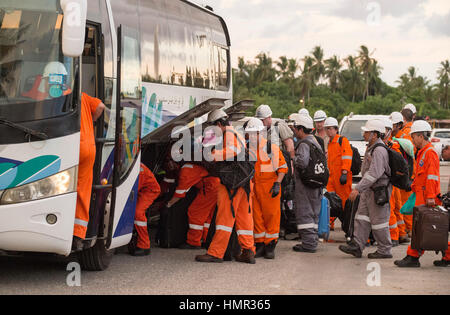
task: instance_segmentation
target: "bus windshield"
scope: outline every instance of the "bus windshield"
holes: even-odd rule
[[[15,122],[45,119],[62,115],[73,110],[73,100],[74,78],[76,74],[76,64],[73,58],[65,57],[62,52],[61,36],[63,13],[58,0],[46,0],[42,1],[28,0],[6,0],[0,2],[0,116]]]

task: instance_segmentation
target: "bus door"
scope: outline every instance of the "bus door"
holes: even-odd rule
[[[86,26],[85,44],[82,56],[82,66],[81,71],[82,81],[82,92],[99,99],[106,103],[104,98],[104,63],[103,59],[104,51],[103,37],[102,33],[101,24],[89,21],[87,21]],[[111,190],[112,185],[106,186],[101,184],[100,176],[103,146],[105,145],[104,133],[105,127],[104,120],[105,114],[104,114],[94,123],[95,127],[94,131],[96,140],[96,158],[93,173],[93,184],[90,207],[90,215],[88,228],[85,241],[91,241],[91,247],[97,238],[103,236],[103,230],[98,230],[103,221],[103,211],[105,204],[107,195]],[[112,145],[115,139],[110,139]]]
[[[125,245],[130,242],[134,226],[134,219],[138,193],[138,178],[140,170],[140,155],[141,107],[142,100],[141,91],[141,61],[139,39],[139,35],[136,30],[120,25],[118,29],[118,54],[116,106],[115,114],[116,118],[113,175],[111,203],[108,227],[107,248],[111,249]]]

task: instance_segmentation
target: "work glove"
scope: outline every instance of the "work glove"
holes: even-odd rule
[[[347,174],[342,174],[340,178],[340,184],[342,185],[346,185],[347,183]]]
[[[272,190],[271,188],[270,193],[272,193],[272,198],[274,198],[280,194],[280,192],[281,186],[279,182],[275,182],[273,185]]]

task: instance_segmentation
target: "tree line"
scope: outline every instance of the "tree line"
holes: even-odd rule
[[[308,109],[311,115],[318,109],[325,110],[329,115],[340,119],[351,112],[358,114],[383,114],[388,115],[394,111],[400,111],[403,105],[410,103],[415,104],[418,110],[418,116],[442,119],[450,117],[449,98],[449,90],[450,68],[449,60],[442,61],[436,71],[437,84],[431,84],[430,80],[418,74],[414,66],[409,67],[407,73],[401,75],[397,81],[398,87],[390,86],[380,78],[382,67],[367,47],[363,45],[359,49],[356,55],[351,55],[342,59],[335,55],[326,60],[323,49],[319,46],[314,47],[310,54],[300,59],[283,56],[274,61],[267,53],[259,53],[254,61],[247,61],[242,57],[238,57],[238,68],[233,70],[233,100],[254,99],[257,105],[262,104],[270,105],[275,117],[284,118],[304,107]]]

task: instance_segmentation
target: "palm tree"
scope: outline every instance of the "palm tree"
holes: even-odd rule
[[[279,78],[283,80],[284,79],[287,77],[288,67],[288,59],[286,56],[283,56],[279,57],[279,60],[276,65],[279,69],[278,74],[279,72]]]
[[[361,76],[361,71],[357,63],[357,59],[351,55],[347,57],[346,61],[348,66],[349,78],[348,84],[350,85],[352,96],[352,102],[355,102],[355,99],[357,94],[361,89],[363,85],[364,84],[362,74]]]
[[[329,81],[330,87],[333,93],[336,93],[339,83],[341,79],[341,73],[340,71],[342,67],[342,63],[336,55],[334,55],[334,56],[326,60],[325,61],[325,74]]]
[[[382,67],[378,65],[378,61],[372,58],[372,62],[369,71],[369,95],[371,90],[372,91],[374,96],[378,90],[379,91],[380,90],[381,80],[380,76],[381,74]]]
[[[360,68],[364,78],[365,87],[363,95],[363,99],[366,99],[369,94],[369,75],[373,61],[373,60],[370,56],[369,50],[366,46],[362,45],[361,47],[360,45],[359,56],[356,58],[359,63]]]
[[[444,108],[448,108],[449,89],[450,73],[450,65],[449,60],[446,60],[441,62],[441,67],[437,70],[438,76],[438,80],[440,81],[439,86],[442,92],[441,95],[441,104],[442,104]]]
[[[310,92],[312,88],[315,84],[313,68],[314,60],[311,56],[307,56],[303,59],[304,63],[304,64],[301,77],[299,82],[301,93],[303,99],[304,101],[306,96],[308,101],[309,101],[310,97]]]
[[[257,63],[255,71],[255,76],[256,82],[254,82],[258,85],[265,81],[267,81],[272,82],[276,80],[276,70],[273,66],[273,62],[271,58],[265,53],[261,53],[255,58],[257,59]]]
[[[321,77],[325,75],[325,67],[323,59],[324,58],[324,54],[323,50],[320,46],[316,46],[312,51],[313,64],[312,65],[311,70],[313,74],[314,84],[316,84],[319,80],[320,82]]]

